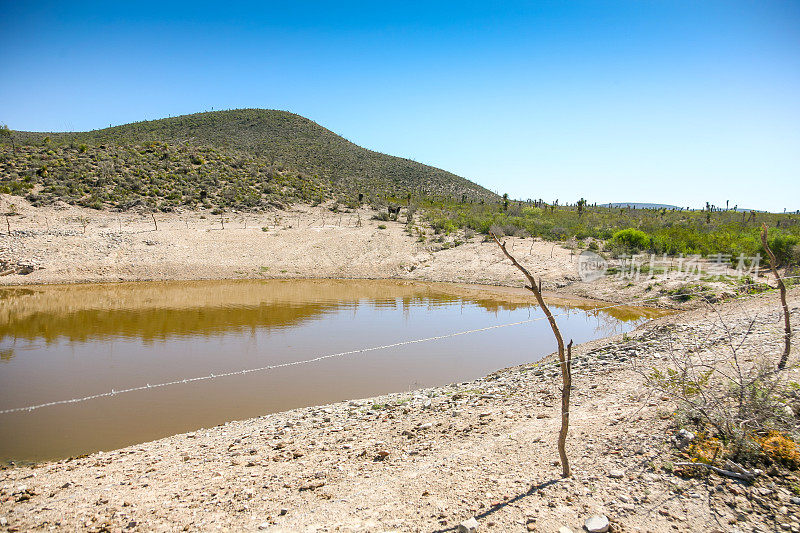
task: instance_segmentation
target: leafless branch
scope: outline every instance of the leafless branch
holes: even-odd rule
[[[572,475],[565,449],[565,443],[569,426],[569,404],[571,385],[571,352],[572,340],[568,346],[566,352],[563,338],[554,317],[543,299],[541,291],[541,278],[538,285],[532,274],[513,257],[507,249],[505,243],[501,243],[495,234],[491,233],[492,237],[505,255],[525,276],[530,284],[525,287],[533,292],[538,303],[547,318],[557,342],[562,378],[562,422],[558,442],[558,448],[562,466],[562,474],[564,478]]]
[[[766,224],[762,224],[762,229],[761,236],[762,244],[766,251],[769,257],[771,270],[777,282],[780,292],[780,296],[783,309],[784,319],[784,329],[785,333],[784,342],[784,351],[778,365],[779,370],[785,368],[790,353],[791,343],[791,337],[790,316],[786,298],[786,288],[782,279],[777,270],[777,261],[775,256],[768,244],[767,233],[767,228]]]

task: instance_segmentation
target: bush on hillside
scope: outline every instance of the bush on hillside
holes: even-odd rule
[[[651,240],[649,236],[645,233],[643,231],[631,228],[627,228],[614,233],[611,240],[613,245],[624,249],[631,252],[638,252],[649,248]]]

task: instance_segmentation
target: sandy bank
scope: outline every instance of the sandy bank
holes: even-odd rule
[[[420,225],[425,235],[422,243],[417,230],[409,231],[405,223],[373,220],[375,212],[368,208],[349,213],[334,213],[324,207],[297,206],[294,210],[259,214],[162,213],[158,214],[113,213],[69,206],[34,208],[18,197],[0,195],[0,207],[7,212],[12,202],[17,215],[8,218],[10,230],[0,234],[0,285],[167,280],[280,278],[346,278],[399,279],[522,287],[521,277],[493,242],[485,242],[483,236],[466,237],[462,232],[441,237]],[[682,282],[668,282],[651,292],[645,283],[633,283],[608,277],[588,283],[579,280],[577,254],[562,244],[530,239],[509,238],[509,249],[532,271],[542,278],[544,288],[548,293],[614,302],[643,302],[648,306],[684,308],[693,306],[695,302],[678,302],[665,293]]]

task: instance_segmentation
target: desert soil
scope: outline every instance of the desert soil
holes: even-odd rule
[[[302,409],[227,424],[125,448],[72,459],[0,470],[0,527],[10,531],[47,530],[136,531],[189,530],[354,531],[455,531],[462,522],[474,517],[479,531],[580,531],[591,514],[609,517],[612,531],[800,531],[800,500],[789,489],[798,479],[767,472],[750,485],[715,475],[686,479],[669,472],[677,453],[671,401],[645,388],[642,373],[669,365],[670,356],[701,339],[709,350],[725,343],[725,334],[715,322],[721,317],[732,331],[742,333],[753,316],[757,324],[743,349],[752,356],[781,353],[782,331],[777,296],[772,292],[718,304],[719,316],[704,307],[652,320],[632,333],[575,346],[569,451],[574,476],[562,479],[555,442],[560,422],[560,378],[552,356],[539,363],[503,370],[473,382]],[[342,215],[342,222],[317,207],[282,215],[282,220],[269,225],[268,216],[228,217],[223,231],[219,217],[202,219],[196,214],[157,216],[158,230],[144,217],[63,209],[35,210],[17,202],[22,215],[11,218],[12,233],[0,240],[0,257],[9,268],[32,267],[30,274],[11,273],[0,279],[8,284],[92,281],[257,277],[383,277],[521,285],[519,275],[501,259],[496,245],[476,240],[439,252],[407,235],[399,223],[370,221],[368,212]],[[553,244],[518,240],[513,244],[527,266],[543,273],[546,287],[567,294],[577,273],[569,250]],[[611,281],[584,295],[612,301],[622,297]],[[800,326],[800,289],[789,291],[793,328]],[[84,235],[82,224],[68,219],[89,218]]]
[[[505,259],[496,244],[479,235],[468,237],[462,232],[441,237],[419,225],[426,234],[426,242],[420,242],[416,231],[409,232],[401,214],[400,222],[374,220],[375,211],[367,208],[348,213],[334,213],[325,207],[297,206],[290,212],[213,214],[193,212],[148,214],[105,212],[65,205],[35,209],[22,198],[0,194],[0,212],[15,212],[0,223],[0,285],[90,282],[262,278],[372,278],[454,282],[522,287],[521,274]],[[542,281],[545,292],[613,302],[642,302],[649,307],[692,308],[696,301],[679,302],[666,293],[688,283],[679,279],[653,284],[609,276],[587,283],[581,281],[578,270],[578,250],[571,250],[567,244],[512,237],[506,239],[510,251]],[[733,295],[731,287],[721,283],[708,283],[720,296]]]

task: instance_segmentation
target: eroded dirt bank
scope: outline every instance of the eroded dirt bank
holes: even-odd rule
[[[480,235],[469,236],[461,232],[445,236],[435,234],[421,222],[410,229],[401,215],[401,222],[373,220],[376,212],[368,208],[349,213],[334,213],[324,206],[297,206],[291,211],[277,211],[272,213],[215,215],[197,212],[146,214],[105,212],[70,206],[35,208],[19,197],[0,195],[0,210],[17,212],[0,232],[0,285],[55,283],[264,278],[383,278],[499,285],[522,287],[521,274],[504,258],[497,246]],[[586,284],[579,279],[577,250],[570,250],[567,245],[531,239],[508,238],[509,248],[524,265],[541,277],[547,292],[615,302],[641,302],[651,307],[692,308],[697,300],[674,298],[668,292],[688,284],[680,280],[641,284],[610,276]],[[717,294],[734,294],[733,287],[716,283]]]

